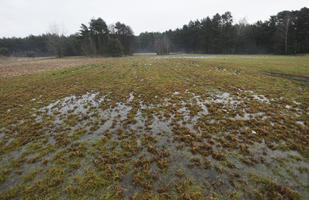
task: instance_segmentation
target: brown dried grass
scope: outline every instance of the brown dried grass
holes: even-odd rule
[[[65,68],[85,65],[90,64],[96,64],[104,62],[106,58],[100,57],[90,58],[92,57],[78,57],[56,58],[47,57],[35,58],[23,58],[12,57],[8,58],[0,58],[0,78],[7,78],[29,74],[32,74],[40,72],[55,70]]]

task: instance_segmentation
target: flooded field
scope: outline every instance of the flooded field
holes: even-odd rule
[[[309,77],[309,57],[255,56],[173,55],[171,56],[143,56],[119,58],[104,58],[76,67],[70,67],[28,75],[11,77],[0,80],[0,199],[309,199],[309,83],[305,81],[278,76],[273,74],[286,74],[290,77]]]

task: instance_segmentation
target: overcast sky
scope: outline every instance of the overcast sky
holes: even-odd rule
[[[264,20],[268,19],[270,15],[273,15],[282,10],[297,10],[303,7],[309,7],[309,0],[210,0],[115,0],[0,0],[0,37],[9,37],[13,36],[22,37],[32,34],[36,35],[48,32],[56,25],[62,33],[71,34],[78,31],[81,23],[87,24],[91,18],[101,17],[109,24],[119,21],[131,26],[135,34],[146,31],[163,31],[180,27],[192,20],[201,19],[208,16],[212,16],[217,13],[223,14],[226,11],[231,11],[234,18],[234,22],[246,16],[248,23],[253,23],[259,20]]]

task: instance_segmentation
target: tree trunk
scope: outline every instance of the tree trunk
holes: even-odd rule
[[[287,56],[288,52],[288,34],[290,22],[290,16],[288,15],[286,20],[285,29],[285,53]]]

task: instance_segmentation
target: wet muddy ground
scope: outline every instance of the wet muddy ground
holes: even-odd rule
[[[308,96],[308,85],[296,82],[283,83],[281,78],[274,80],[263,74],[255,74],[249,70],[219,65],[210,65],[201,59],[187,58],[160,59],[149,57],[110,60],[106,63],[89,67],[68,75],[62,71],[46,74],[44,80],[33,76],[30,83],[24,80],[22,86],[17,83],[16,91],[19,95],[13,94],[4,97],[10,100],[1,106],[1,110],[6,119],[2,118],[0,130],[0,199],[24,198],[81,199],[231,199],[309,199],[309,138],[308,117],[309,113]]]

